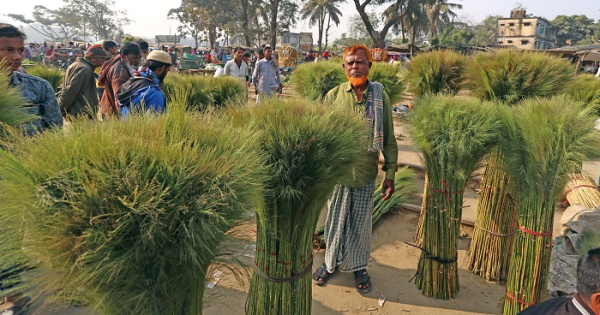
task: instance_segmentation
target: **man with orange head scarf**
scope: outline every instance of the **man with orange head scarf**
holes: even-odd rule
[[[372,286],[366,267],[369,259],[372,234],[372,221],[373,197],[378,169],[379,155],[381,151],[385,161],[382,169],[386,175],[382,185],[383,200],[389,199],[394,191],[394,180],[397,169],[398,149],[394,134],[390,101],[383,89],[382,83],[368,81],[369,71],[372,64],[371,54],[365,45],[354,45],[345,50],[343,56],[343,65],[348,81],[329,91],[324,100],[325,104],[346,106],[363,116],[371,127],[370,143],[367,149],[371,156],[365,175],[355,179],[355,183],[348,185],[337,185],[328,202],[328,212],[324,232],[326,246],[325,261],[313,274],[313,280],[319,285],[323,285],[336,268],[343,272],[353,272],[358,293],[366,293],[370,291]]]

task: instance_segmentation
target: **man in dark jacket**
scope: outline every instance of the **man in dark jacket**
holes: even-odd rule
[[[10,73],[11,79],[9,85],[18,87],[22,96],[27,102],[27,107],[30,113],[39,117],[32,123],[23,126],[27,134],[32,135],[35,133],[54,126],[59,127],[63,125],[63,119],[52,87],[46,80],[23,73],[18,71],[24,56],[24,41],[26,37],[19,29],[10,24],[0,23],[0,61],[4,62],[6,66],[10,67]]]
[[[58,93],[60,107],[64,115],[69,115],[74,116],[85,115],[91,119],[95,119],[98,111],[98,100],[94,72],[95,68],[101,66],[105,61],[108,56],[107,52],[99,45],[92,45],[86,52],[84,58],[78,57],[74,63],[70,65],[66,71],[60,91]]]
[[[124,45],[121,49],[121,53],[103,65],[98,84],[105,87],[100,104],[103,117],[108,117],[117,116],[119,109],[116,103],[115,96],[120,86],[129,80],[133,75],[133,71],[137,69],[142,58],[141,49],[137,43],[129,42]]]
[[[600,315],[600,247],[589,251],[579,259],[577,270],[577,292],[573,298],[561,297],[555,298],[532,306],[522,311],[519,315],[561,315],[565,314],[586,315]]]
[[[164,94],[161,89],[162,83],[167,74],[172,67],[170,55],[166,52],[158,50],[149,53],[143,67],[133,72],[135,76],[121,86],[116,96],[123,117],[127,116],[131,110],[142,110],[141,106],[144,106],[144,110],[148,110],[160,113],[164,112],[166,105],[166,99]]]

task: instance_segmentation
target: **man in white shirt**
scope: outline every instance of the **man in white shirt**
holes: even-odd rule
[[[248,67],[247,63],[243,60],[244,50],[240,47],[234,47],[234,58],[226,63],[224,70],[223,75],[227,76],[231,76],[239,79],[246,84],[246,97],[248,97],[248,91],[247,87],[250,83],[247,79],[248,71]]]

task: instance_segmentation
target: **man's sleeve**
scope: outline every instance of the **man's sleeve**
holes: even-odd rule
[[[252,77],[252,81],[255,88],[256,90],[258,87],[258,81],[257,83],[259,68],[260,68],[260,64],[261,63],[257,62],[254,69]]]
[[[116,80],[111,80],[112,90],[113,88],[114,96],[114,97],[116,101],[116,96],[121,85],[128,81],[130,77],[129,74],[128,70],[123,66],[122,68],[121,66],[119,73],[116,73],[116,70],[112,77],[115,78],[116,76]]]
[[[64,78],[70,78],[70,80],[65,80],[63,87],[61,91],[61,97],[60,108],[66,111],[70,108],[75,101],[81,94],[84,84],[84,78],[86,73],[83,67],[72,68],[73,73],[72,74],[68,71]]]
[[[231,65],[229,62],[225,64],[224,69],[223,75],[228,76],[230,76],[230,73],[231,69],[230,71],[231,66],[229,65]]]
[[[42,87],[42,96],[39,104],[41,109],[42,123],[42,128],[47,128],[55,126],[59,126],[59,127],[63,125],[63,118],[53,89],[49,82],[44,81]]]
[[[277,80],[279,84],[283,84],[282,83],[280,75],[279,65],[276,62],[275,66],[276,65],[275,69],[276,75]]]
[[[382,152],[384,157],[384,164],[382,169],[386,174],[385,179],[395,180],[395,174],[398,168],[397,164],[398,156],[398,150],[397,143],[395,138],[391,106],[389,98],[384,91],[384,106],[383,125],[384,139],[383,148]]]

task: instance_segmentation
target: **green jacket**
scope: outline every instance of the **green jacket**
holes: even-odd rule
[[[395,138],[391,106],[389,98],[384,91],[383,111],[384,109],[383,124],[384,137],[382,154],[384,158],[384,164],[382,170],[387,174],[384,178],[394,180],[397,169],[398,151],[397,143]],[[357,102],[357,96],[349,82],[345,82],[329,91],[324,100],[324,104],[339,104],[351,106],[354,111],[362,113],[365,107],[368,93],[368,88],[364,93],[361,102]],[[364,178],[356,179],[354,187],[360,187],[365,185],[376,179],[378,171],[379,152],[371,152],[372,161],[367,167]]]
[[[86,115],[91,119],[95,119],[99,103],[96,88],[96,81],[94,75],[95,67],[89,62],[79,56],[74,63],[70,65],[66,71],[62,85],[57,94],[57,98],[62,112],[73,116]]]

